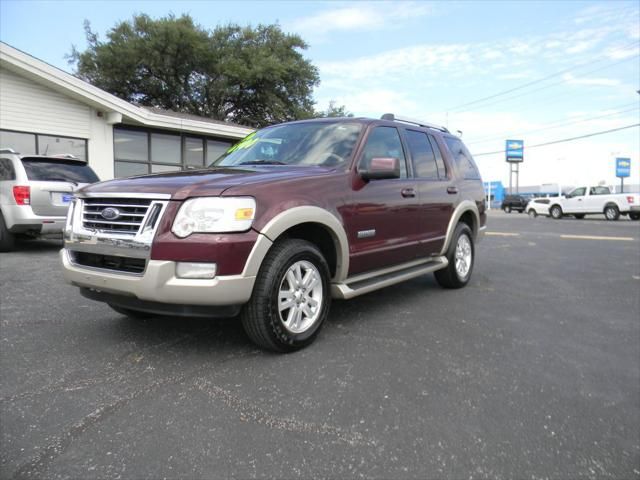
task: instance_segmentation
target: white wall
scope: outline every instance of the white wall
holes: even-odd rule
[[[88,140],[88,156],[90,165],[102,180],[113,178],[113,128],[105,122],[104,117],[98,117],[96,110],[73,99],[3,68],[0,72],[0,129],[83,138]]]

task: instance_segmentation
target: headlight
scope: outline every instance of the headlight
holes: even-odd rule
[[[242,232],[250,229],[255,215],[255,199],[248,197],[202,197],[186,200],[181,206],[173,223],[172,232],[180,238],[184,238],[193,233],[209,233]]]

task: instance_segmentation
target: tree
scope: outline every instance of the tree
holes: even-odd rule
[[[107,41],[101,41],[85,20],[85,30],[88,48],[81,53],[74,46],[68,60],[76,68],[75,75],[121,98],[136,104],[161,108],[259,127],[274,123],[315,116],[312,90],[319,82],[318,70],[301,53],[308,45],[297,35],[284,33],[278,25],[259,25],[254,28],[230,24],[208,31],[197,25],[189,15],[165,17],[155,20],[144,14],[135,16],[132,20],[119,23],[107,33]]]
[[[348,112],[345,105],[340,105],[342,106],[337,107],[335,101],[331,100],[329,103],[327,110],[323,111],[317,111],[315,117],[351,117],[355,116],[352,113]]]

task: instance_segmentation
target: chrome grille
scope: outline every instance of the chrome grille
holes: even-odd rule
[[[85,229],[105,232],[134,235],[138,233],[153,201],[154,200],[142,198],[84,198],[83,203],[82,224]],[[105,218],[104,211],[109,209],[112,214],[114,210],[118,213],[116,218]],[[151,212],[153,213],[157,216],[156,212]]]

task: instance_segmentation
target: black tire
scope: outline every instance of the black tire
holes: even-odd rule
[[[536,218],[538,216],[537,212],[533,209],[529,209],[529,211],[527,212],[530,218]]]
[[[113,310],[127,317],[140,320],[150,318],[154,316],[154,314],[148,312],[144,312],[130,309],[118,306],[112,304],[108,304]]]
[[[446,254],[446,258],[450,262],[446,268],[434,272],[435,277],[440,286],[451,289],[463,288],[469,282],[473,269],[475,254],[475,250],[472,231],[466,223],[459,223],[455,228],[453,237]],[[466,237],[469,243],[471,258],[470,264],[467,273],[461,277],[456,268],[456,248],[461,237]]]
[[[629,214],[630,219],[635,221],[640,220],[640,213],[632,212]]]
[[[502,209],[506,212],[504,213],[511,213],[512,209],[511,206],[506,206]]]
[[[583,219],[585,216],[585,214],[574,214],[574,217],[577,219]]]
[[[619,208],[615,205],[607,205],[604,210],[603,212],[605,216],[606,219],[610,221],[615,221],[619,219],[620,215]]]
[[[0,212],[0,252],[8,252],[13,250],[15,246],[15,237],[7,228],[3,217]]]
[[[563,215],[562,208],[558,205],[553,205],[549,210],[550,216],[554,219],[561,219]]]
[[[263,349],[279,352],[290,352],[301,349],[314,341],[328,315],[331,303],[330,274],[328,265],[319,249],[313,244],[305,240],[297,239],[285,239],[276,242],[269,251],[260,268],[251,298],[241,311],[241,319],[244,330],[252,341]],[[299,284],[291,284],[287,276],[290,267],[301,263],[307,264],[308,272],[312,269],[319,275],[319,282],[321,295],[318,310],[313,311],[315,318],[310,320],[308,315],[300,313],[299,322],[310,321],[309,325],[300,331],[294,331],[295,309],[304,307],[300,304],[292,305],[288,311],[286,321],[278,310],[281,288],[286,284],[291,290],[298,289],[292,294],[291,301],[304,303],[304,299],[310,297],[306,289]],[[294,320],[289,320],[292,310],[294,314]]]

